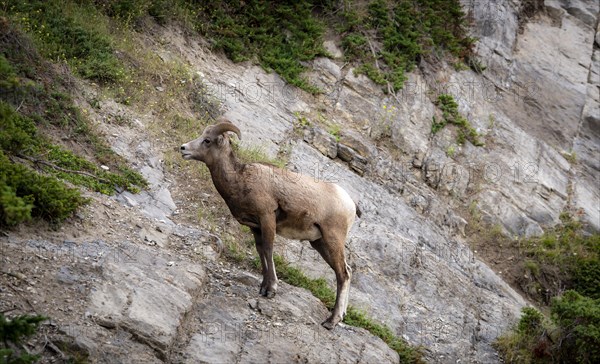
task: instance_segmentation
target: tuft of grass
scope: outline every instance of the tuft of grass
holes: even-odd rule
[[[524,264],[524,266],[534,277],[539,276],[540,272],[540,268],[538,264],[534,261],[530,260],[526,260]]]
[[[390,348],[398,353],[400,358],[400,363],[410,363],[419,364],[423,362],[421,349],[412,347],[406,343],[403,339],[395,335],[389,327],[377,323],[368,317],[366,313],[353,307],[349,307],[344,322],[349,325],[363,328],[384,341]]]
[[[90,27],[97,23],[97,12],[92,8],[86,5],[77,8],[78,13],[84,12],[87,17],[75,17],[71,11],[72,7],[77,5],[69,1],[47,0],[37,0],[27,1],[9,0],[4,2],[6,11],[10,18],[19,23],[27,33],[32,35],[38,48],[44,57],[57,61],[63,61],[67,63],[81,76],[88,79],[104,83],[116,82],[122,78],[126,71],[121,61],[116,56],[110,38]]]
[[[467,119],[458,112],[458,104],[450,94],[440,94],[437,99],[436,103],[442,112],[443,119],[439,122],[433,117],[431,130],[434,135],[448,124],[452,124],[458,127],[457,143],[461,145],[467,140],[476,146],[484,146],[485,144],[480,140],[480,136]]]
[[[447,148],[446,153],[446,155],[451,158],[453,158],[455,156],[456,152],[456,146],[453,144],[452,144]]]
[[[313,279],[308,277],[299,269],[292,266],[282,257],[278,255],[274,255],[274,261],[278,271],[279,278],[294,286],[304,288],[308,290],[316,297],[323,302],[328,309],[332,309],[335,304],[335,293],[329,286],[324,278]]]
[[[331,123],[329,123],[328,129],[327,131],[334,137],[337,142],[339,142],[341,135],[342,128],[341,127],[339,124]]]
[[[265,151],[264,147],[255,145],[248,147],[243,147],[236,141],[232,141],[232,145],[235,154],[239,160],[243,163],[260,163],[269,164],[275,166],[279,168],[284,168],[286,165],[288,162],[280,158],[276,158],[270,157]]]
[[[575,151],[571,150],[570,152],[563,152],[563,156],[569,163],[573,164],[573,165],[577,163],[577,155]]]
[[[225,248],[224,252],[227,259],[235,263],[240,264],[246,263],[248,260],[248,256],[247,251],[251,249],[254,244],[254,240],[248,239],[241,243],[237,242],[240,241],[231,235],[227,234],[223,236],[223,241]]]

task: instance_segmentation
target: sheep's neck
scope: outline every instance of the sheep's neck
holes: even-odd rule
[[[230,152],[227,158],[220,159],[218,163],[208,166],[214,184],[218,192],[225,200],[227,202],[229,196],[231,196],[233,192],[238,190],[238,183],[240,172],[243,167],[243,164],[239,162],[232,152]]]

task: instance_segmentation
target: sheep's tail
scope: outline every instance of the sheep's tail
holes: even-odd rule
[[[362,216],[362,212],[358,204],[358,203],[355,202],[356,211],[356,215],[360,218]]]

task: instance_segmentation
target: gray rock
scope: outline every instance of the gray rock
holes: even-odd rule
[[[363,176],[368,170],[368,160],[365,158],[359,155],[355,155],[353,159],[350,162],[350,167],[360,175]]]
[[[354,150],[360,154],[363,158],[369,159],[374,158],[377,154],[377,150],[375,145],[361,134],[354,130],[344,130],[341,134],[339,141],[339,144],[344,145]]]
[[[62,266],[57,274],[56,277],[59,282],[66,284],[73,284],[79,281],[80,280],[80,276],[72,272],[70,268],[66,266]]]
[[[336,44],[334,41],[330,41],[328,40],[323,43],[324,48],[333,56],[333,58],[339,59],[343,57],[343,54],[341,50]]]
[[[353,149],[352,148],[340,143],[338,146],[338,150],[337,154],[340,159],[346,162],[351,162],[358,153]]]
[[[123,248],[135,251],[135,255],[128,258],[127,264],[118,264],[110,258],[102,262],[103,281],[92,293],[90,297],[89,312],[107,327],[121,327],[163,355],[176,337],[182,320],[193,304],[192,295],[201,285],[206,276],[202,267],[183,262],[169,268],[165,258],[137,245]]]
[[[324,155],[332,159],[336,157],[338,152],[337,150],[338,144],[336,138],[332,135],[326,131],[318,127],[311,127],[313,128],[306,129],[304,133],[304,140],[312,145]]]
[[[177,362],[193,363],[204,362],[214,362],[215,358],[228,362],[235,361],[243,363],[267,362],[332,362],[397,363],[399,359],[397,353],[392,350],[382,341],[362,329],[347,327],[342,324],[333,331],[326,330],[319,323],[328,315],[324,305],[307,291],[280,282],[280,290],[275,299],[249,298],[257,296],[258,290],[254,284],[248,285],[238,282],[237,292],[239,296],[233,297],[229,295],[208,297],[197,303],[191,313],[199,319],[192,318],[189,341],[179,346]]]
[[[368,160],[357,152],[357,151],[346,145],[340,143],[338,146],[338,157],[344,161],[348,162],[351,168],[355,171],[362,176],[367,171],[368,167]]]
[[[168,242],[168,235],[154,229],[150,229],[144,228],[140,230],[140,238],[144,240],[148,245],[157,245],[162,248],[166,247]]]

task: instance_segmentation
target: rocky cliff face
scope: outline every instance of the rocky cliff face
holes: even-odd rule
[[[364,76],[355,76],[333,41],[325,42],[334,59],[316,59],[309,78],[326,92],[316,98],[284,84],[278,76],[246,64],[234,64],[210,52],[201,39],[189,39],[175,29],[156,29],[158,40],[149,39],[163,59],[178,56],[186,60],[223,107],[224,114],[241,128],[245,145],[260,145],[271,155],[286,154],[291,169],[343,185],[360,205],[364,216],[356,222],[347,244],[348,260],[354,271],[350,302],[391,327],[411,344],[424,346],[427,360],[434,363],[467,362],[491,363],[499,361],[490,343],[514,323],[526,302],[470,249],[464,238],[467,207],[478,210],[491,223],[499,223],[508,234],[533,235],[558,222],[562,211],[576,212],[595,230],[600,229],[599,153],[600,147],[600,59],[597,3],[593,1],[504,1],[490,2],[466,1],[462,3],[473,19],[478,54],[486,68],[483,74],[439,64],[421,64],[398,95],[387,95]],[[177,221],[175,213],[184,202],[170,194],[179,187],[171,183],[160,161],[160,155],[173,147],[138,139],[151,115],[130,115],[140,122],[131,126],[106,126],[115,149],[136,163],[152,184],[149,192],[140,195],[122,194],[114,201],[99,201],[101,208],[85,214],[73,229],[82,243],[73,248],[68,241],[46,237],[32,239],[24,233],[6,238],[4,248],[32,251],[43,256],[37,280],[46,280],[47,295],[57,302],[63,302],[52,290],[65,286],[79,304],[71,303],[58,327],[98,362],[183,362],[330,361],[398,362],[397,354],[365,331],[342,326],[330,333],[317,325],[326,314],[324,306],[304,290],[284,285],[274,300],[257,298],[257,276],[219,261],[221,238]],[[485,146],[458,145],[450,127],[431,135],[431,120],[440,114],[433,102],[440,93],[453,94],[461,111],[484,138]],[[306,243],[278,239],[276,250],[313,277],[325,277],[333,284],[333,273]],[[341,133],[335,136],[327,131],[326,122],[340,125]],[[125,107],[104,103],[102,113]],[[299,116],[313,121],[311,126],[299,126]],[[91,227],[105,227],[100,237]],[[58,274],[48,260],[61,267]]]

